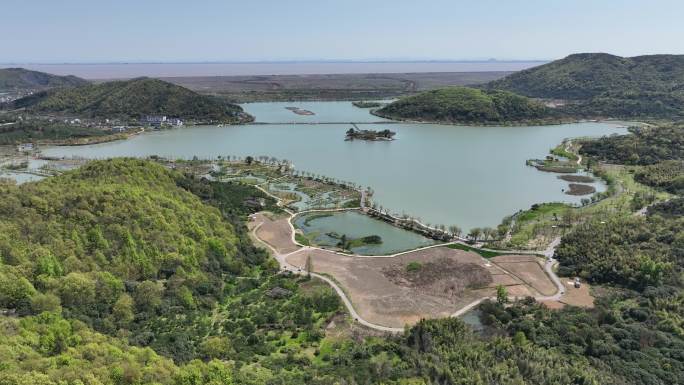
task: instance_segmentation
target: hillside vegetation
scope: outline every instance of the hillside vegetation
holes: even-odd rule
[[[677,384],[684,371],[680,353],[684,348],[683,299],[681,278],[684,235],[681,216],[669,216],[669,210],[682,210],[679,199],[653,207],[647,217],[620,217],[578,225],[564,238],[558,252],[561,273],[577,275],[611,289],[598,297],[596,311],[570,307],[554,312],[528,299],[507,306],[489,301],[480,307],[492,335],[478,337],[460,319],[424,320],[395,338],[362,338],[363,332],[350,327],[341,312],[341,301],[330,287],[314,280],[277,273],[275,262],[252,244],[243,222],[250,211],[244,200],[263,197],[271,209],[278,210],[275,201],[251,186],[207,181],[173,171],[147,160],[118,159],[92,162],[64,175],[20,186],[1,184],[3,199],[0,204],[0,307],[11,315],[0,315],[0,384],[206,384],[366,384],[411,385],[476,383],[523,384]],[[658,169],[652,180],[669,179],[673,172],[668,165],[665,171]]]
[[[74,125],[55,120],[51,121],[41,119],[27,120],[16,120],[10,124],[0,125],[0,145],[8,145],[29,142],[69,142],[74,143],[80,140],[86,140],[102,138],[108,135],[113,135],[112,130],[105,130],[95,127],[89,127],[81,125]]]
[[[1,274],[6,285],[21,284],[21,288],[4,291],[0,298],[0,307],[16,308],[20,312],[30,312],[36,304],[31,299],[38,294],[48,296],[59,303],[67,313],[104,330],[115,330],[119,324],[114,314],[114,305],[120,300],[133,304],[127,293],[133,293],[141,285],[155,293],[161,280],[167,282],[167,290],[158,290],[159,300],[168,300],[167,307],[200,307],[209,303],[219,295],[223,277],[227,274],[241,274],[250,262],[263,262],[263,258],[250,261],[236,247],[238,237],[232,225],[224,221],[217,210],[203,204],[192,194],[176,187],[177,176],[155,163],[132,160],[115,160],[91,163],[76,171],[40,182],[18,186],[2,185],[3,199],[0,203],[0,248],[2,256]]]
[[[667,160],[661,162],[646,166],[639,170],[635,174],[635,180],[643,184],[659,188],[674,194],[684,194],[684,160]]]
[[[182,87],[159,80],[146,78],[139,78],[125,81],[115,81],[98,84],[91,84],[75,88],[54,90],[37,93],[15,101],[11,107],[18,108],[26,108],[30,111],[41,113],[57,113],[88,117],[109,118],[138,118],[148,115],[166,115],[199,122],[224,122],[231,123],[239,121],[242,111],[240,107],[211,96],[201,95]]]
[[[607,214],[575,224],[563,238],[554,255],[560,263],[558,274],[569,278],[580,277],[584,284],[591,283],[595,309],[584,309],[567,306],[561,310],[552,310],[530,299],[519,301],[510,306],[489,302],[480,307],[483,322],[495,330],[493,334],[504,333],[516,340],[558,351],[570,362],[580,359],[588,359],[594,369],[610,371],[610,377],[601,381],[605,384],[681,384],[684,377],[684,281],[684,200],[681,187],[684,181],[683,154],[681,150],[681,128],[675,125],[634,130],[634,135],[607,137],[583,142],[582,152],[593,161],[606,160],[635,170],[634,180],[680,195],[648,207],[646,216]],[[640,200],[636,194],[632,200]]]
[[[539,102],[530,99],[510,92],[494,90],[490,91],[464,87],[451,87],[443,89],[429,91],[413,96],[403,98],[388,105],[376,111],[377,115],[393,119],[454,123],[507,123],[533,121],[549,117],[549,110]]]
[[[584,141],[580,149],[581,153],[599,160],[613,163],[633,165],[649,165],[663,161],[684,159],[684,126],[680,124],[665,124],[655,127],[634,127],[630,128],[631,135],[619,135],[607,137],[597,140]]]
[[[169,170],[153,162],[128,159],[92,162],[79,169],[44,181],[17,186],[6,184],[0,187],[5,198],[0,202],[0,307],[11,315],[0,315],[0,383],[10,385],[51,384],[292,384],[371,383],[400,384],[459,383],[463,376],[504,384],[603,383],[608,374],[579,359],[569,363],[555,350],[517,342],[513,338],[479,339],[458,319],[421,322],[401,338],[353,338],[348,334],[326,336],[327,323],[340,312],[340,300],[331,288],[315,281],[276,273],[273,260],[252,245],[243,223],[249,210],[239,197],[269,198],[248,186],[204,181]],[[342,332],[348,320],[335,318]]]
[[[684,55],[652,55],[627,58],[601,53],[583,53],[571,55],[563,59],[515,73],[488,83],[484,88],[510,91],[533,98],[561,99],[571,101],[561,109],[574,116],[634,117],[674,117],[684,115]]]
[[[684,118],[684,55],[655,55],[627,58],[601,53],[584,53],[571,55],[563,59],[514,73],[481,86],[482,92],[477,92],[467,88],[448,88],[427,92],[399,100],[377,111],[378,115],[403,120],[466,123],[502,123],[535,121],[546,119],[547,121],[592,118]],[[555,108],[545,108],[542,103],[529,98],[554,100]]]
[[[68,87],[74,87],[88,84],[88,81],[74,76],[61,76],[19,68],[5,68],[0,70],[0,91],[19,91],[42,90],[51,88]]]

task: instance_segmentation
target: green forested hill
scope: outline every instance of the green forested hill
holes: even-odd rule
[[[631,57],[622,57],[601,53],[583,53],[571,55],[563,59],[515,73],[486,84],[485,89],[506,90],[530,97],[538,98],[559,99],[574,101],[562,109],[567,113],[576,116],[633,117],[684,117],[684,55],[654,55]]]
[[[606,137],[599,140],[588,140],[583,142],[580,150],[583,154],[599,160],[620,164],[639,165],[647,165],[670,160],[684,160],[684,124],[662,124],[662,125],[630,128],[631,135],[621,135]]]
[[[145,78],[139,78],[125,81],[115,81],[98,84],[91,84],[75,88],[54,90],[42,92],[17,100],[13,104],[13,108],[25,108],[37,112],[62,113],[88,117],[113,118],[119,117],[130,118],[138,118],[148,115],[167,115],[189,120],[205,122],[238,122],[242,108],[217,98],[198,94],[185,88],[160,80]]]
[[[239,274],[248,268],[246,258],[237,250],[237,235],[232,225],[224,221],[217,210],[203,204],[193,195],[177,187],[175,175],[158,164],[133,160],[115,160],[93,163],[73,172],[37,183],[2,187],[0,229],[1,281],[6,284],[22,284],[21,288],[7,289],[0,298],[0,307],[14,307],[20,312],[30,312],[37,304],[30,300],[39,292],[60,303],[67,313],[107,330],[115,330],[122,320],[115,317],[113,311],[116,303],[128,303],[127,311],[133,311],[129,289],[142,286],[154,293],[160,280],[173,284],[157,294],[169,301],[166,306],[197,307],[219,295],[224,274]],[[198,290],[201,286],[212,290]]]
[[[230,206],[219,209],[205,204],[194,194],[185,189],[200,181],[169,170],[156,163],[130,159],[118,159],[92,163],[61,176],[19,186],[0,184],[0,309],[19,318],[0,316],[0,384],[188,384],[207,383],[209,379],[232,379],[230,366],[197,362],[180,368],[173,361],[184,363],[196,358],[222,358],[222,338],[205,340],[211,328],[211,314],[228,293],[269,289],[267,285],[288,284],[267,281],[264,288],[250,281],[260,273],[270,277],[272,265],[265,252],[252,247],[243,225],[246,209],[240,201],[253,195],[270,200],[256,189],[237,186]],[[303,300],[293,288],[293,297],[282,301],[283,306],[300,310],[291,300]],[[228,184],[219,191],[226,195],[232,185]],[[221,199],[219,195],[204,192],[210,199]],[[239,347],[237,328],[233,343]],[[317,309],[311,303],[298,305]],[[247,278],[238,285],[237,277]]]
[[[531,97],[566,99],[587,99],[605,94],[623,93],[668,92],[684,91],[684,55],[655,55],[631,57],[621,57],[603,53],[581,53],[512,74],[487,84],[487,88],[507,90]]]
[[[51,88],[81,86],[89,83],[85,80],[74,76],[61,76],[35,71],[28,70],[21,68],[4,68],[0,70],[0,91],[17,91],[40,90]]]
[[[379,110],[379,115],[397,119],[408,119],[443,122],[486,123],[521,122],[555,118],[575,119],[582,118],[684,118],[684,55],[655,55],[627,58],[601,53],[583,53],[571,55],[563,59],[521,71],[478,87],[484,91],[479,93],[466,88],[455,88],[435,90],[399,100]],[[561,101],[556,108],[545,108],[537,101],[528,98],[552,99]]]
[[[337,295],[326,285],[276,272],[264,251],[253,247],[242,222],[247,209],[237,197],[260,193],[251,187],[203,181],[165,169],[157,163],[127,159],[94,162],[61,176],[20,186],[0,186],[0,305],[0,385],[161,384],[192,385],[205,384],[299,384],[370,383],[426,385],[436,383],[458,383],[464,378],[507,384],[605,383],[608,373],[592,367],[586,359],[565,360],[559,352],[509,338],[479,339],[458,319],[422,322],[402,337],[360,339],[344,329],[345,318],[335,318],[341,329],[328,336],[325,328],[341,308]]]
[[[589,359],[593,367],[607,369],[612,375],[602,383],[625,384],[684,384],[684,209],[684,169],[682,165],[681,126],[667,125],[636,130],[633,135],[607,137],[583,142],[582,152],[593,161],[604,160],[635,171],[635,180],[679,195],[648,207],[646,216],[611,214],[609,210],[598,218],[591,218],[575,225],[563,237],[554,255],[560,263],[558,274],[565,277],[580,277],[582,281],[591,283],[596,307],[590,310],[567,306],[561,310],[551,310],[531,299],[520,301],[507,307],[491,302],[480,307],[484,323],[513,337],[517,336],[535,345],[560,350],[570,363],[578,357]],[[631,204],[639,203],[642,198],[635,193]]]
[[[362,338],[345,325],[338,296],[325,284],[276,272],[273,260],[252,245],[243,223],[249,208],[242,203],[248,196],[270,199],[250,186],[205,181],[167,169],[154,162],[128,159],[93,162],[61,176],[19,186],[0,184],[0,310],[0,385],[161,384],[188,385],[207,384],[362,384],[415,385],[444,384],[678,384],[684,372],[681,273],[684,242],[681,217],[662,216],[659,209],[645,218],[616,218],[605,223],[593,221],[577,227],[564,239],[558,254],[563,270],[616,288],[598,298],[596,310],[570,308],[554,312],[528,299],[507,307],[497,303],[485,303],[481,309],[493,335],[483,338],[473,333],[458,319],[422,321],[401,336]]]
[[[477,89],[464,87],[451,87],[443,89],[424,92],[414,96],[405,97],[386,106],[376,111],[379,116],[401,120],[413,120],[435,122],[474,123],[500,123],[533,121],[549,117],[549,110],[540,103],[525,97],[504,91],[485,91]]]

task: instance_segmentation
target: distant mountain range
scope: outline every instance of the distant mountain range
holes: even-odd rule
[[[601,53],[583,53],[571,55],[563,59],[514,73],[501,79],[490,82],[479,87],[487,91],[502,90],[511,92],[523,97],[542,99],[553,99],[555,108],[547,110],[548,118],[678,118],[684,117],[684,55],[655,55],[627,58]],[[432,98],[433,103],[429,105],[424,103],[426,96],[409,98],[393,103],[378,112],[397,118],[442,121],[451,121],[448,116],[436,117],[435,109],[467,110],[479,105],[475,99],[465,98],[463,92],[441,92],[439,98]],[[519,121],[521,116],[504,114],[499,117],[505,121]],[[472,98],[477,98],[481,94],[471,93]],[[519,104],[521,99],[515,99]]]
[[[212,96],[202,95],[183,87],[159,80],[147,78],[138,78],[133,80],[107,82],[99,84],[87,84],[69,88],[59,88],[38,92],[31,95],[14,101],[9,107],[16,108],[24,108],[30,111],[40,113],[60,113],[77,116],[105,118],[138,118],[148,115],[167,115],[198,122],[238,123],[243,116],[241,107]]]
[[[0,70],[0,92],[15,91],[28,91],[43,90],[51,88],[66,87],[74,87],[88,84],[88,81],[74,76],[59,76],[37,71],[33,71],[21,68],[6,68]]]

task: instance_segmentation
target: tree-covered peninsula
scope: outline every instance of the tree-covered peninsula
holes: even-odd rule
[[[375,111],[377,115],[391,119],[427,122],[476,124],[502,124],[540,121],[551,117],[549,109],[539,102],[510,92],[495,90],[491,91],[465,87],[449,87],[449,88],[434,90],[403,98]]]
[[[78,87],[56,89],[39,92],[14,101],[5,106],[6,109],[23,109],[32,114],[60,114],[74,117],[112,119],[140,119],[150,115],[163,115],[189,121],[209,123],[238,123],[245,117],[241,107],[212,96],[202,95],[182,87],[159,80],[147,78],[137,78],[131,80],[106,82],[99,84],[89,84]]]
[[[652,55],[632,57],[623,57],[602,53],[581,53],[512,74],[477,87],[481,92],[466,88],[446,88],[426,92],[402,99],[378,110],[378,115],[394,119],[452,123],[502,124],[541,120],[549,122],[585,119],[620,118],[633,118],[678,119],[684,116],[684,55]]]

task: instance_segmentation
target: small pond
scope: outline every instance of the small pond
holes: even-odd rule
[[[352,252],[361,255],[387,255],[431,245],[439,242],[416,233],[393,226],[385,222],[370,217],[357,211],[342,211],[338,212],[315,212],[299,215],[293,219],[294,226],[303,231],[305,235],[317,245],[324,247],[336,247],[341,236],[345,235],[347,239],[356,239],[373,235],[379,236],[382,242],[378,244],[366,244],[350,248]]]
[[[7,171],[0,171],[0,178],[6,178],[15,180],[17,184],[22,184],[28,182],[39,181],[45,177],[32,174],[19,172]]]

